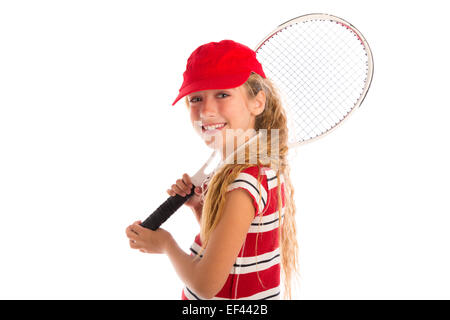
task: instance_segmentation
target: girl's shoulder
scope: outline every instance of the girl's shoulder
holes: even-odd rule
[[[267,211],[267,206],[270,201],[272,193],[278,185],[277,172],[271,168],[256,165],[244,169],[239,173],[232,183],[228,186],[227,191],[231,191],[240,188],[246,190],[252,198],[256,210],[256,214]]]
[[[248,180],[254,184],[254,182],[258,182],[268,191],[272,189],[278,185],[277,178],[277,172],[270,167],[264,166],[259,166],[255,165],[244,169],[240,172],[235,180]],[[280,177],[282,181],[284,181],[283,177]]]

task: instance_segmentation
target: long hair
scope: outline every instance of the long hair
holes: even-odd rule
[[[294,276],[298,274],[298,248],[295,216],[296,210],[294,200],[294,190],[289,176],[290,170],[287,159],[288,147],[288,131],[286,114],[281,102],[280,95],[270,79],[262,77],[256,73],[252,73],[244,84],[249,99],[254,98],[260,90],[264,90],[266,97],[266,104],[263,112],[255,118],[255,132],[264,129],[267,134],[267,142],[264,149],[258,145],[256,158],[257,166],[271,167],[277,172],[278,186],[278,209],[280,225],[279,232],[281,255],[281,263],[285,297],[291,299],[291,284]],[[225,164],[215,172],[208,184],[207,190],[204,194],[204,201],[200,226],[200,235],[203,247],[205,248],[212,232],[218,223],[223,212],[227,188],[236,178],[242,170],[255,165],[255,161],[249,161],[249,155],[246,149],[245,160],[243,164]],[[271,150],[271,129],[276,129],[278,133],[278,150]],[[282,208],[281,181],[280,176],[284,176],[284,187],[285,197],[284,220],[281,219]],[[261,178],[258,173],[258,187],[260,187]]]

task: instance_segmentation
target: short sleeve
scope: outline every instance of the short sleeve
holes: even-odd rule
[[[255,215],[257,215],[262,212],[263,212],[266,206],[268,196],[267,195],[267,177],[261,173],[260,178],[260,182],[258,182],[258,166],[247,168],[241,171],[233,182],[227,187],[227,192],[240,188],[248,192],[253,200],[253,205],[255,209]]]

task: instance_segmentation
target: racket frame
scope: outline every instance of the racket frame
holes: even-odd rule
[[[292,148],[312,142],[327,135],[338,127],[342,125],[342,124],[363,102],[372,82],[374,67],[373,56],[369,44],[359,30],[347,21],[334,15],[322,13],[313,13],[296,17],[283,23],[270,33],[261,41],[257,44],[255,51],[258,55],[258,50],[269,40],[274,37],[277,33],[281,32],[288,27],[294,24],[303,23],[314,20],[326,20],[338,23],[350,30],[357,36],[363,46],[368,58],[367,67],[367,75],[364,88],[360,96],[354,105],[350,112],[348,112],[346,116],[335,125],[323,133],[314,137],[305,140],[288,143],[288,147]]]

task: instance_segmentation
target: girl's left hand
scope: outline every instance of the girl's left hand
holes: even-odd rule
[[[141,221],[136,221],[131,225],[126,228],[126,234],[129,239],[129,243],[131,248],[140,250],[141,252],[148,253],[159,253],[157,254],[165,253],[168,243],[173,239],[170,233],[165,230],[160,228],[155,231],[140,226]]]

